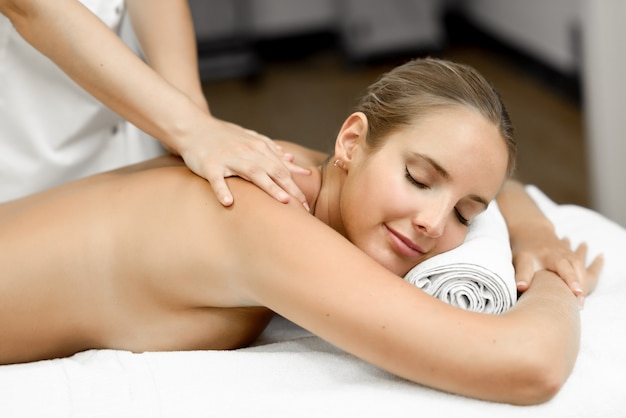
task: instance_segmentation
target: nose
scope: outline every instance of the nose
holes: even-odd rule
[[[423,207],[413,218],[413,226],[426,235],[431,238],[437,238],[443,235],[448,217],[452,208],[448,208],[448,205],[444,202],[432,202],[425,208]]]

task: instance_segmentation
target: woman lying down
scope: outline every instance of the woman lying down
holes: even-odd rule
[[[579,303],[595,284],[601,263],[597,259],[588,269],[584,267],[585,247],[574,252],[554,235],[553,229],[518,184],[507,181],[516,155],[509,118],[494,89],[470,67],[433,59],[419,59],[400,66],[373,84],[339,131],[332,157],[284,143],[300,165],[312,167],[312,174],[295,179],[308,198],[311,214],[297,202],[282,204],[243,179],[228,179],[236,203],[227,209],[217,201],[207,181],[193,175],[177,157],[165,157],[79,181],[0,206],[0,263],[2,267],[0,317],[0,363],[16,363],[67,356],[86,349],[108,348],[136,351],[230,349],[248,345],[262,332],[274,311],[352,354],[411,381],[445,391],[493,401],[526,404],[544,402],[557,392],[571,371],[577,355],[579,339]],[[472,221],[499,193],[498,202],[508,225],[517,266],[518,289],[523,292],[515,307],[501,316],[473,313],[442,303],[400,278],[418,263],[461,244]]]

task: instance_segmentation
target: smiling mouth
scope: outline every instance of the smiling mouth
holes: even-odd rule
[[[385,225],[386,228],[389,233],[390,239],[392,244],[397,251],[403,255],[408,257],[423,256],[425,253],[425,251],[412,241],[408,238]]]

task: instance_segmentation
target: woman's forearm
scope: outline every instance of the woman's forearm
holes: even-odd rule
[[[533,280],[536,272],[542,269],[546,269],[557,273],[568,285],[573,293],[579,297],[579,304],[583,307],[585,296],[593,287],[601,266],[601,260],[596,260],[588,270],[585,263],[585,247],[580,247],[574,251],[571,247],[569,241],[560,237],[551,221],[544,214],[527,193],[523,185],[513,180],[508,180],[498,196],[497,201],[507,225],[515,270],[517,287],[519,291],[525,291]]]
[[[205,113],[189,98],[151,69],[139,58],[99,19],[76,0],[36,0],[26,1],[14,0],[0,2],[0,11],[6,15],[24,39],[49,58],[83,88],[123,117],[175,150],[179,149],[186,133],[209,121]]]
[[[536,273],[531,286],[520,298],[516,306],[503,318],[510,321],[510,331],[518,334],[520,345],[519,349],[523,350],[525,356],[524,367],[528,373],[529,385],[525,388],[520,385],[520,399],[531,399],[533,403],[546,401],[556,394],[571,373],[578,354],[580,337],[580,318],[577,300],[565,283],[554,273],[543,270]],[[524,369],[519,369],[520,373],[524,374]],[[530,390],[526,395],[524,389]]]
[[[523,184],[515,180],[510,179],[505,182],[505,184],[496,199],[500,210],[506,222],[512,242],[521,228],[523,229],[528,223],[532,222],[535,226],[539,226],[549,233],[554,233],[554,229],[552,224],[545,216],[527,193]]]
[[[196,39],[191,14],[187,0],[126,0],[127,8],[134,32],[140,44],[143,53],[150,66],[167,81],[176,87],[189,97],[201,108],[207,110],[207,102],[202,90],[198,68]]]

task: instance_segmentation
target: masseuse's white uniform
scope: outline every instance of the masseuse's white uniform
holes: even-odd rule
[[[21,38],[4,15],[0,14],[0,202],[10,200],[48,188],[71,180],[150,158],[164,152],[157,141],[142,134],[78,86],[46,57],[41,54]],[[125,11],[124,0],[81,0],[84,4],[119,35]]]

